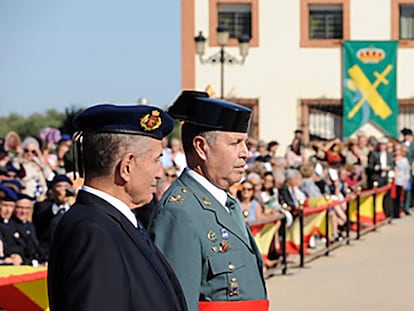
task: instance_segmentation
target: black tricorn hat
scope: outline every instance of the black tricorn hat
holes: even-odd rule
[[[405,135],[412,135],[413,133],[411,129],[407,128],[403,128],[401,131],[402,134]]]
[[[168,112],[170,115],[176,119],[203,127],[213,130],[232,132],[247,132],[249,125],[250,118],[252,110],[246,107],[227,101],[210,98],[207,92],[187,91],[183,91],[173,104],[169,107]]]

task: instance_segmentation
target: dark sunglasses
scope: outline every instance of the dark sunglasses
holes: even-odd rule
[[[165,173],[166,178],[167,177],[171,177],[176,178],[177,176],[178,175],[174,174]]]
[[[254,189],[252,188],[242,188],[242,190],[245,190],[250,191]]]
[[[27,149],[25,147],[24,152],[27,153],[31,153],[35,155],[36,155],[36,150],[32,149],[33,150]]]

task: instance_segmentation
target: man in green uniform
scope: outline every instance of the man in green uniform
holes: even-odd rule
[[[251,233],[243,219],[239,205],[228,193],[229,187],[242,178],[248,154],[246,143],[251,110],[230,102],[208,98],[208,93],[184,91],[169,109],[168,113],[175,118],[184,122],[182,126],[182,140],[188,166],[182,174],[168,189],[157,206],[150,227],[150,231],[159,247],[173,267],[183,288],[189,310],[213,310],[218,306],[223,310],[268,310],[268,304],[262,270],[262,259]]]

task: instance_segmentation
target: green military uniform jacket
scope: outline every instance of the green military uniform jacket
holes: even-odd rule
[[[149,230],[154,237],[155,243],[166,257],[176,273],[183,288],[189,310],[198,310],[198,301],[225,301],[266,299],[266,291],[262,271],[262,258],[249,229],[249,240],[243,234],[242,230],[216,198],[185,171],[169,188],[163,196],[156,208]]]

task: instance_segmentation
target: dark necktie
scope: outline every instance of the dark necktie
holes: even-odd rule
[[[225,204],[226,206],[229,210],[230,215],[239,226],[247,240],[248,240],[248,235],[245,221],[241,211],[241,209],[239,205],[235,199],[228,195],[227,194],[227,199]]]
[[[155,246],[149,235],[147,231],[142,224],[138,218],[137,220],[137,225],[138,229],[143,237],[146,241],[152,251],[155,252]]]

